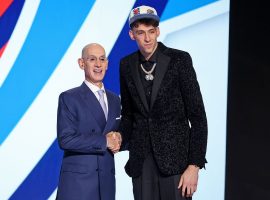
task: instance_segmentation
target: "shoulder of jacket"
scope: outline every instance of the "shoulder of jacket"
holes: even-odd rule
[[[60,96],[65,97],[69,96],[67,97],[77,96],[80,91],[80,85],[79,87],[75,87],[62,92],[60,95]]]
[[[164,52],[164,54],[169,54],[167,55],[174,54],[175,54],[183,56],[188,56],[189,54],[189,53],[183,50],[172,48],[167,48]]]
[[[162,42],[159,42],[159,48],[161,52],[165,55],[171,56],[169,55],[176,55],[174,54],[182,56],[189,55],[189,53],[183,50],[173,48],[165,46]]]
[[[127,55],[120,60],[120,63],[124,63],[129,62],[129,60],[133,58],[133,57],[137,55],[138,51],[136,51],[132,53],[128,55]]]

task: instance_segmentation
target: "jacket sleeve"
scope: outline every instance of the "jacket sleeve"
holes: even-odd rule
[[[94,124],[89,126],[89,122],[78,119],[78,108],[76,111],[76,104],[74,103],[74,99],[71,95],[66,93],[62,93],[59,97],[57,117],[57,137],[60,148],[64,150],[69,151],[83,153],[103,153],[107,150],[106,143],[106,137],[99,132],[91,133],[90,130],[99,130]],[[84,134],[81,128],[81,127],[85,126],[89,127],[89,134]]]
[[[120,86],[121,106],[121,121],[120,125],[119,130],[122,136],[122,143],[121,150],[128,150],[128,145],[130,137],[132,133],[133,119],[133,114],[132,116],[133,111],[132,104],[132,99],[128,90],[128,88],[126,78],[126,66],[122,60],[120,63]]]
[[[189,153],[188,164],[193,164],[198,166],[201,168],[205,167],[205,163],[207,163],[206,159],[205,159],[207,143],[207,122],[205,110],[203,100],[200,89],[197,79],[195,71],[193,67],[192,60],[189,54],[185,51],[183,58],[180,69],[181,92],[183,96],[185,106],[186,114],[188,118],[191,127],[190,130]]]

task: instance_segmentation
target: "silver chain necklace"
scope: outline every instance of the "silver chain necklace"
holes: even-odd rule
[[[154,64],[151,69],[152,70],[147,71],[145,70],[142,64],[140,64],[141,68],[142,69],[145,74],[146,72],[145,78],[147,81],[151,80],[151,82],[154,78],[154,77],[152,73],[154,70],[156,66],[156,63],[154,63]]]

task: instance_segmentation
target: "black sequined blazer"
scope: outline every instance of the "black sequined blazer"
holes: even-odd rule
[[[122,110],[120,115],[122,115],[120,129],[123,139],[123,146],[129,150],[129,159],[125,167],[127,174],[133,178],[141,174],[143,162],[145,158],[146,135],[149,134],[151,139],[153,154],[159,169],[162,174],[167,175],[181,174],[189,164],[194,164],[202,168],[206,162],[205,158],[207,142],[207,120],[202,97],[190,55],[186,52],[166,47],[166,46],[159,42],[158,47],[157,63],[151,97],[151,102],[149,106],[148,105],[138,70],[139,64],[138,51],[123,58],[120,63],[120,85]]]

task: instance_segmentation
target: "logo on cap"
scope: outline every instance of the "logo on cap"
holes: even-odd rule
[[[154,11],[150,9],[148,9],[147,12],[147,14],[154,14]]]
[[[140,14],[140,8],[137,8],[133,9],[133,14],[135,15]]]

